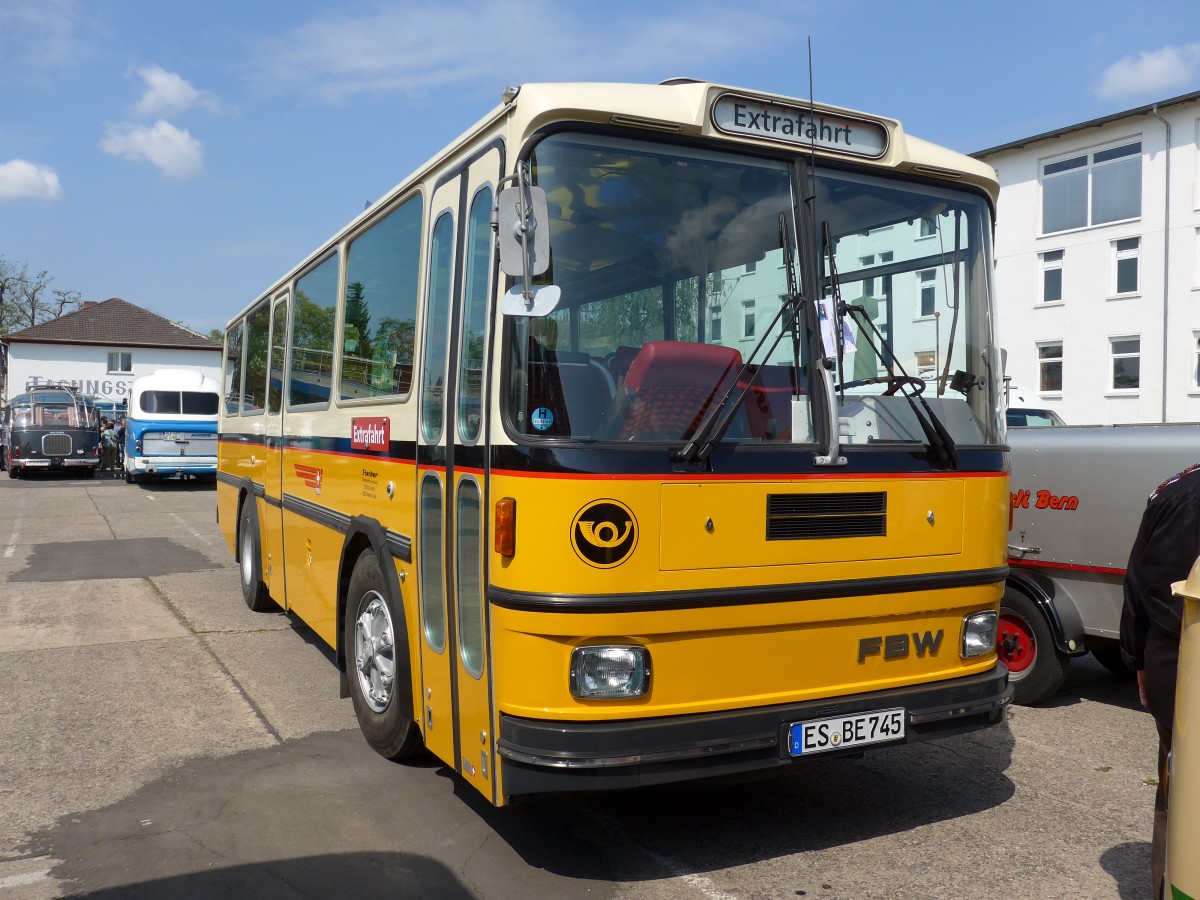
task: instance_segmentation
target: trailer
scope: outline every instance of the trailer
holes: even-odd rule
[[[998,651],[1008,666],[1016,703],[1031,704],[1046,700],[1060,689],[1071,659],[1090,652],[1112,672],[1128,674],[1118,647],[1125,569],[1149,494],[1168,477],[1200,461],[1200,423],[1013,428],[1008,431],[1011,471],[1008,561],[1010,569],[1000,616]]]

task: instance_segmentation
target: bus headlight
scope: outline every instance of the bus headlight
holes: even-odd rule
[[[997,632],[998,616],[997,612],[993,610],[987,610],[964,617],[963,623],[961,656],[965,659],[986,655],[994,650]]]
[[[578,647],[572,652],[570,672],[570,690],[573,696],[579,699],[619,699],[643,696],[648,690],[650,671],[649,653],[645,648],[638,646],[619,646],[604,645]]]

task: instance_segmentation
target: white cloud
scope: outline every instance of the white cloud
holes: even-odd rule
[[[57,174],[52,169],[22,160],[13,160],[0,164],[0,200],[23,199],[45,199],[56,200],[62,198],[62,191]]]
[[[327,102],[340,102],[357,95],[396,93],[417,94],[436,88],[482,81],[494,84],[497,96],[504,84],[534,80],[656,80],[665,75],[693,75],[710,71],[732,56],[754,52],[762,34],[770,33],[777,42],[800,33],[798,27],[772,13],[770,0],[744,0],[735,7],[712,0],[684,3],[648,4],[632,15],[613,10],[600,17],[582,18],[567,5],[547,0],[526,0],[518,17],[510,7],[478,0],[470,0],[448,9],[443,6],[388,8],[363,16],[330,15],[307,22],[257,48],[262,80],[273,90],[303,90]]]
[[[1167,46],[1155,51],[1142,52],[1135,57],[1128,56],[1111,65],[1102,75],[1094,91],[1099,98],[1107,100],[1119,99],[1131,96],[1160,95],[1184,89],[1195,83],[1200,72],[1200,41],[1179,47]]]
[[[101,149],[108,154],[135,161],[146,160],[171,177],[185,179],[199,175],[203,169],[203,145],[186,131],[160,118],[153,126],[137,126],[126,124],[109,124],[106,135],[100,144]]]
[[[135,110],[138,115],[144,117],[173,116],[184,112],[197,104],[204,106],[214,112],[220,112],[220,106],[213,95],[196,89],[191,83],[177,74],[166,71],[157,65],[137,70],[146,85],[146,89]]]

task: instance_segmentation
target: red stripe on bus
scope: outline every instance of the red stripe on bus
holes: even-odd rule
[[[1115,568],[1043,561],[1036,561],[1025,559],[1009,557],[1009,564],[1024,567],[1055,569],[1124,576],[1127,571],[1122,568]]]

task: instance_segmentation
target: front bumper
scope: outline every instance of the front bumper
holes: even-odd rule
[[[519,794],[620,789],[755,771],[790,765],[797,760],[788,754],[787,732],[791,723],[903,706],[907,716],[904,744],[967,732],[1001,723],[1013,693],[1006,666],[1000,663],[990,672],[943,682],[803,703],[670,718],[577,723],[540,721],[501,715],[498,753],[502,759],[504,794],[514,796]],[[880,744],[845,752],[856,753],[890,744]]]

